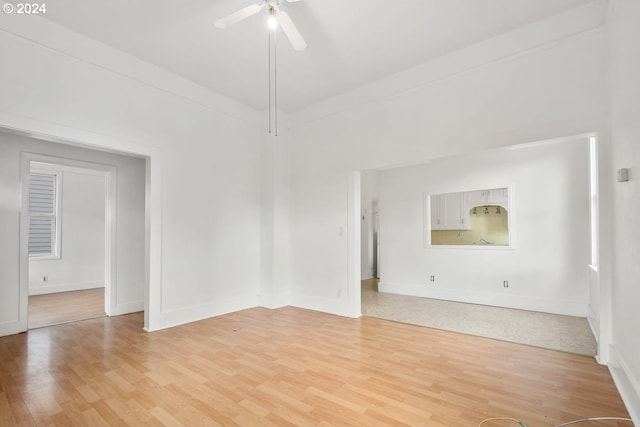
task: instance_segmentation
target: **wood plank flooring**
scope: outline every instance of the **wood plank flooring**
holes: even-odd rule
[[[29,300],[28,325],[30,329],[72,321],[83,320],[105,315],[105,305],[104,288],[97,288],[85,290],[64,292],[29,296]]]
[[[209,426],[475,426],[486,417],[509,416],[525,421],[530,427],[551,426],[574,419],[598,416],[628,416],[606,367],[597,365],[593,358],[372,318],[351,319],[289,307],[275,310],[255,308],[153,333],[142,332],[143,313],[109,318],[102,318],[38,329],[0,339],[0,425],[77,426],[174,425]],[[631,426],[626,422],[589,423],[589,426]],[[515,425],[498,420],[483,427]]]

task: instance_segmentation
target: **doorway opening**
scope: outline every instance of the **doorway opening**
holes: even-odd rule
[[[362,307],[366,306],[371,299],[377,294],[380,275],[380,259],[378,225],[378,170],[362,171],[360,176],[361,190],[360,194],[361,200],[360,211],[361,227],[361,289]]]
[[[433,160],[428,162],[379,170],[377,179],[379,215],[378,239],[382,261],[378,260],[380,283],[365,279],[372,276],[368,260],[371,249],[368,241],[367,210],[373,198],[368,196],[367,171],[361,172],[360,219],[362,223],[361,256],[362,281],[360,285],[363,315],[589,355],[596,355],[597,344],[587,319],[589,307],[585,302],[593,293],[585,282],[585,267],[595,254],[588,252],[589,210],[582,209],[589,197],[588,147],[593,158],[596,151],[590,134],[546,141]],[[434,229],[450,240],[433,245]],[[525,214],[512,223],[503,218],[508,210],[510,220],[515,217],[516,207]],[[519,235],[527,238],[508,244],[517,229]],[[555,271],[577,279],[560,281]],[[492,237],[472,238],[480,233],[491,233]],[[506,228],[509,237],[497,239]],[[481,216],[488,221],[474,221],[474,215]],[[591,218],[591,235],[597,235],[594,228]],[[591,188],[595,186],[592,165]],[[507,228],[496,226],[506,222]]]
[[[109,243],[110,216],[109,207],[113,205],[108,189],[113,186],[111,179],[114,172],[104,165],[101,170],[89,163],[65,159],[65,165],[59,159],[40,156],[37,160],[30,156],[28,160],[28,175],[25,179],[28,193],[26,198],[28,222],[28,329],[105,316],[108,312],[107,303],[110,283],[107,273],[110,268],[111,259],[107,255]]]
[[[115,225],[109,232],[107,256],[114,260],[106,271],[106,315],[117,315],[144,311],[144,331],[151,331],[163,328],[161,317],[162,263],[161,228],[162,206],[161,202],[162,186],[161,148],[155,146],[145,145],[54,124],[36,119],[0,114],[0,135],[4,164],[10,165],[3,169],[3,184],[6,177],[12,184],[3,188],[16,191],[12,198],[18,205],[10,205],[10,210],[0,209],[2,216],[19,220],[4,225],[17,232],[8,234],[3,247],[15,254],[16,268],[12,270],[2,269],[2,276],[16,286],[5,286],[0,299],[3,316],[0,326],[0,337],[28,331],[29,262],[28,249],[28,181],[30,160],[51,162],[47,159],[41,160],[36,153],[53,157],[56,161],[70,158],[83,160],[102,170],[110,169],[106,165],[118,170],[118,209],[125,213],[118,218],[118,240],[115,239]],[[116,184],[114,172],[112,185],[110,199],[114,200]],[[116,272],[116,243],[118,250],[118,267]],[[18,165],[11,164],[12,159],[18,160]],[[115,206],[110,206],[110,211],[115,213]]]

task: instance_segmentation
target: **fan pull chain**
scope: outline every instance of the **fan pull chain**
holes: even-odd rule
[[[278,106],[277,83],[277,36],[276,29],[270,29],[268,37],[268,52],[269,50],[268,66],[269,70],[268,75],[269,80],[268,84],[269,88],[268,101],[268,116],[269,124],[268,123],[269,134],[274,133],[275,136],[278,136]]]
[[[268,32],[268,131],[270,135],[272,133],[271,124],[272,126],[271,109],[271,79],[271,29]]]
[[[277,78],[277,34],[276,29],[273,30],[274,34],[274,110],[275,120],[274,124],[275,128],[275,136],[278,136],[278,101]]]

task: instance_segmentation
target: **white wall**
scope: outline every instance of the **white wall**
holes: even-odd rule
[[[288,243],[289,239],[289,183],[290,177],[289,170],[288,149],[290,141],[288,131],[286,127],[286,114],[279,112],[280,130],[277,138],[272,134],[265,134],[262,138],[261,220],[261,249],[260,253],[261,265],[261,273],[259,295],[259,305],[272,309],[289,305],[290,301],[291,286],[289,272],[290,256]]]
[[[436,158],[603,129],[605,65],[602,0],[583,7],[478,44],[301,111],[291,117],[291,131],[283,145],[269,147],[270,168],[259,165],[263,151],[259,113],[141,61],[37,17],[4,16],[0,23],[0,126],[28,130],[55,130],[55,134],[125,152],[154,153],[147,197],[157,214],[147,226],[154,237],[151,257],[161,257],[161,270],[149,272],[152,317],[145,321],[150,331],[263,303],[276,306],[287,302],[289,290],[294,305],[350,315],[348,299],[349,222],[349,187],[354,171],[421,162]],[[611,128],[616,167],[628,166],[637,156],[637,3],[618,1],[609,22],[612,121]],[[614,345],[637,392],[640,354],[632,326],[637,324],[637,270],[626,267],[637,252],[636,226],[637,196],[633,182],[625,187],[613,187],[615,229]],[[10,162],[0,170],[0,333],[15,330],[18,294],[17,209],[16,177],[19,159],[13,151],[0,156]],[[273,202],[261,198],[260,177],[269,175]],[[133,287],[124,290],[124,301],[137,297]],[[130,275],[135,265],[127,263],[121,274]],[[262,239],[272,256],[260,250]],[[262,287],[257,284],[266,276],[271,280]],[[272,213],[273,219],[260,217]]]
[[[60,210],[58,220],[61,224],[59,237],[60,243],[60,258],[52,259],[29,258],[29,295],[33,295],[105,287],[105,176],[79,172],[62,171],[54,167],[47,167],[47,171],[59,172]],[[141,202],[140,218],[144,213],[144,206]]]
[[[0,257],[0,335],[11,333],[18,317],[20,220],[21,200],[21,178],[20,173],[22,152],[116,166],[118,186],[116,201],[116,245],[117,249],[115,286],[116,300],[111,310],[114,315],[142,310],[144,291],[143,287],[145,271],[144,267],[145,187],[145,163],[144,159],[85,149],[77,147],[38,140],[0,131],[0,204],[1,208],[0,213]],[[63,259],[68,248],[63,246]],[[49,278],[55,279],[58,269]],[[104,186],[101,195],[104,204]],[[37,279],[38,271],[31,275]],[[74,267],[83,271],[85,267]],[[36,263],[45,263],[49,261],[37,261]],[[100,261],[104,264],[104,255]]]
[[[291,155],[291,206],[292,300],[293,305],[337,313],[357,315],[348,311],[348,205],[348,187],[352,171],[418,163],[440,157],[466,153],[479,153],[486,149],[600,130],[602,126],[604,42],[602,9],[581,9],[574,13],[542,22],[451,54],[359,90],[315,106],[293,116]],[[385,263],[383,254],[381,269],[384,275]]]
[[[470,156],[462,156],[438,160],[422,165],[380,171],[380,225],[382,269],[379,291],[580,316],[587,316],[589,296],[587,266],[589,262],[589,202],[588,138],[583,138],[506,150],[493,150]],[[424,195],[507,187],[511,186],[509,194],[513,207],[509,212],[511,222],[510,234],[516,246],[512,249],[491,247],[451,248],[425,246]],[[502,287],[505,280],[509,282],[509,288]],[[428,281],[431,275],[435,275],[435,282]]]
[[[610,133],[612,153],[612,174],[602,177],[612,190],[612,316],[613,343],[612,348],[612,372],[627,406],[636,424],[640,426],[640,335],[637,330],[640,323],[640,311],[638,307],[640,300],[640,93],[640,48],[638,44],[640,37],[640,1],[613,1],[607,21],[609,64],[607,80],[610,91]],[[616,183],[615,172],[621,168],[630,168],[630,180],[626,183]]]
[[[81,143],[87,137],[93,145],[131,152],[155,152],[149,173],[154,183],[147,194],[153,210],[159,211],[149,227],[154,234],[161,228],[161,237],[149,249],[152,255],[161,257],[161,268],[151,271],[150,306],[151,316],[145,319],[147,329],[153,330],[257,305],[260,276],[260,114],[176,76],[36,16],[26,20],[6,15],[0,23],[0,94],[0,126],[52,129]],[[18,268],[16,230],[3,221],[3,231],[11,235],[10,255],[2,256],[1,302],[13,306],[18,297]],[[8,193],[0,192],[0,206],[16,215],[15,194],[12,187]],[[17,315],[16,309],[1,307],[2,322],[13,322]],[[124,273],[133,266],[122,266]]]
[[[361,175],[361,274],[361,278],[366,279],[374,277],[378,274],[377,269],[378,254],[377,253],[378,231],[378,171],[363,171]]]

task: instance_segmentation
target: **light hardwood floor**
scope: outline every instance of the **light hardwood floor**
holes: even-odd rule
[[[29,300],[28,325],[30,329],[67,322],[93,318],[105,315],[105,311],[104,288],[93,289],[29,296]]]
[[[482,419],[495,416],[509,416],[523,420],[531,427],[544,427],[579,418],[591,416],[628,416],[606,367],[597,365],[593,358],[372,318],[351,319],[289,307],[275,310],[256,308],[152,333],[142,332],[143,314],[103,318],[39,329],[0,339],[0,425],[109,426],[131,425],[242,426],[477,426]],[[589,423],[593,426],[630,426],[626,423]],[[497,422],[483,427],[510,426],[514,423]]]

